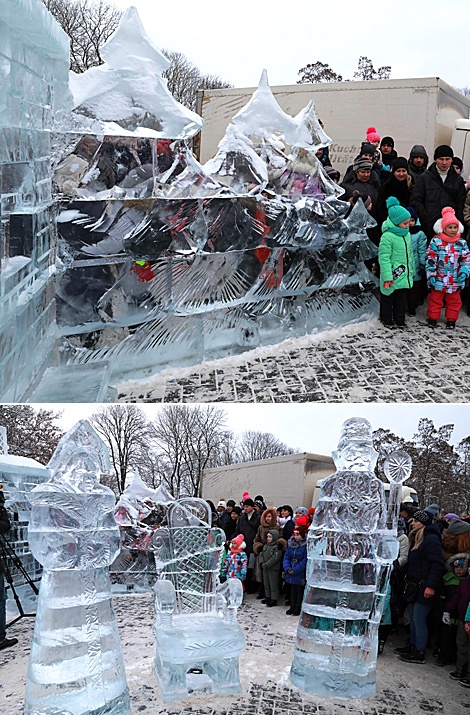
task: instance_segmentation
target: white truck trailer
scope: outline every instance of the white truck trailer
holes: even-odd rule
[[[398,154],[407,157],[413,144],[424,144],[431,158],[436,146],[444,143],[450,145],[456,120],[470,118],[470,100],[439,78],[428,78],[285,85],[271,88],[276,100],[284,111],[294,116],[313,99],[315,103],[317,114],[324,124],[325,130],[333,141],[330,151],[332,165],[343,174],[358,152],[368,126],[375,126],[380,136],[393,136]],[[247,102],[256,88],[205,89],[198,91],[196,111],[204,118],[204,125],[194,149],[203,164],[216,153],[219,142],[232,118]]]
[[[252,498],[262,494],[268,507],[275,507],[285,504],[291,505],[294,510],[299,506],[311,507],[316,483],[336,471],[332,457],[308,453],[298,453],[258,461],[246,462],[204,470],[201,490],[202,498],[210,499],[216,504],[221,499],[234,499],[238,504],[244,491],[248,491]]]

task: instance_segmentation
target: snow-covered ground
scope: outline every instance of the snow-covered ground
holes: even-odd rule
[[[294,339],[289,339],[273,346],[258,348],[239,355],[178,369],[168,369],[144,379],[124,382],[117,385],[119,401],[126,402],[424,402],[470,402],[470,317],[462,310],[455,330],[447,330],[443,316],[436,329],[427,327],[425,307],[421,305],[415,317],[408,317],[406,330],[388,330],[376,319]]]
[[[150,595],[145,594],[137,595],[116,595],[115,604],[123,648],[132,706],[132,715],[142,712],[175,715],[336,715],[354,713],[365,715],[460,715],[470,714],[470,692],[448,677],[452,667],[437,668],[429,651],[427,665],[411,665],[401,662],[393,652],[394,646],[403,644],[404,635],[394,636],[388,641],[384,654],[378,659],[377,676],[377,695],[365,701],[333,700],[305,695],[290,685],[288,676],[294,648],[297,618],[286,615],[284,606],[266,608],[252,595],[246,596],[237,618],[245,633],[246,649],[239,662],[244,693],[239,697],[195,694],[183,701],[177,701],[164,706],[158,691],[153,670],[153,644],[152,637],[153,607]],[[8,634],[20,638],[16,647],[0,652],[0,715],[20,715],[23,711],[24,688],[34,619],[26,617],[10,628]]]

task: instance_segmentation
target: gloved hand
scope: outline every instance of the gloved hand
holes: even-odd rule
[[[426,598],[430,598],[434,596],[435,594],[435,590],[429,587],[427,587],[424,591],[423,595],[425,599]]]
[[[442,616],[442,622],[446,625],[451,625],[451,617],[449,612],[444,612]]]

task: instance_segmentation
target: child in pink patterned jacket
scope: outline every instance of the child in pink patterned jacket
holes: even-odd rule
[[[462,303],[459,291],[465,286],[465,281],[469,274],[470,256],[468,245],[461,235],[464,229],[456,217],[454,209],[446,206],[442,211],[442,217],[434,226],[436,234],[432,239],[427,250],[426,272],[430,291],[428,298],[428,305],[427,314],[429,327],[435,328],[445,301],[445,316],[447,320],[447,327],[453,329],[456,323]]]

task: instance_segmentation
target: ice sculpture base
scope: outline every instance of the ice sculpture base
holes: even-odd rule
[[[66,713],[61,707],[56,704],[49,705],[43,701],[40,706],[36,707],[30,703],[25,707],[24,715],[129,715],[130,711],[130,698],[128,688],[123,693],[110,702],[103,706],[93,710],[75,710],[71,711],[67,710]]]
[[[308,296],[300,296],[291,305],[292,310],[287,310],[287,299],[277,298],[265,306],[258,304],[256,313],[252,305],[242,316],[243,306],[190,315],[166,315],[162,313],[152,322],[141,326],[131,335],[122,327],[122,335],[117,338],[118,330],[114,328],[114,345],[100,347],[100,340],[95,349],[69,348],[64,351],[66,362],[60,369],[61,389],[45,375],[34,392],[35,402],[85,402],[113,400],[113,390],[110,386],[126,380],[140,379],[167,369],[196,365],[202,362],[241,354],[256,347],[274,345],[282,341],[369,320],[378,315],[378,302],[372,291],[355,295],[333,291],[319,292]],[[85,382],[77,380],[81,389],[74,388],[74,371],[84,369]],[[106,328],[104,324],[102,340],[106,346]],[[96,379],[92,378],[96,369]],[[69,374],[71,380],[64,379]],[[34,401],[30,396],[26,401]]]
[[[155,648],[155,670],[158,683],[164,702],[185,698],[194,690],[223,694],[240,694],[242,690],[239,673],[238,658],[244,650],[244,638],[240,627],[236,624],[227,624],[222,619],[202,615],[198,617],[194,614],[173,615],[171,627],[158,626],[156,631]]]
[[[335,671],[334,667],[322,668],[310,654],[302,654],[296,652],[291,668],[290,677],[292,684],[304,692],[331,698],[350,699],[356,699],[361,700],[372,697],[376,692],[376,683],[375,660],[368,666],[364,666],[364,673],[339,672]]]

